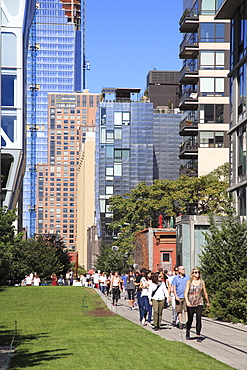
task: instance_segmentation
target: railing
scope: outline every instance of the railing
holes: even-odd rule
[[[194,45],[192,46],[197,46],[198,48],[198,35],[194,33],[192,34],[185,34],[185,35],[182,42],[181,41],[180,47],[180,51],[182,51],[185,47],[186,46],[190,45],[190,46]]]
[[[185,127],[193,128],[197,129],[198,127],[198,121],[196,117],[194,116],[196,115],[189,114],[187,117],[180,122],[180,131]]]
[[[181,153],[186,150],[192,151],[196,151],[198,148],[198,144],[196,140],[191,138],[185,142],[181,144],[180,149],[180,153]]]
[[[196,8],[186,8],[184,12],[181,18],[180,17],[179,25],[181,26],[182,23],[188,18],[198,17],[198,12]]]
[[[180,175],[184,174],[186,175],[193,176],[197,176],[198,174],[198,161],[191,160],[184,165],[185,166],[181,165],[180,168]]]
[[[197,100],[198,96],[198,90],[190,87],[191,88],[185,89],[183,90],[181,94],[180,99],[181,101],[187,99]]]
[[[185,72],[198,72],[198,63],[196,59],[187,59],[189,60],[184,60],[183,65],[183,66],[180,72],[182,76]]]

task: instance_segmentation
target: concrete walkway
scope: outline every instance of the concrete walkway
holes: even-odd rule
[[[180,330],[171,326],[172,314],[171,308],[163,310],[163,317],[161,330],[154,332],[152,328],[144,326],[144,328],[168,340],[182,342],[210,356],[239,370],[247,370],[247,325],[235,324],[221,322],[206,318],[203,318],[202,327],[202,335],[203,339],[202,343],[197,343],[196,339],[195,322],[195,317],[191,331],[191,340],[185,340],[185,330]],[[133,311],[129,310],[127,300],[122,299],[118,302],[119,306],[112,306],[111,299],[103,295],[100,291],[96,289],[97,292],[110,310],[119,315],[139,325],[140,325],[138,309]]]

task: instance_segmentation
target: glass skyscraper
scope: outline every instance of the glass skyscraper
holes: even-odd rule
[[[65,2],[62,0],[40,0],[36,12],[36,43],[37,47],[36,58],[36,84],[37,88],[36,99],[36,123],[37,127],[36,150],[36,163],[47,163],[48,159],[48,100],[47,96],[48,92],[60,93],[71,93],[75,91],[81,91],[82,86],[81,35],[80,21],[81,0],[68,0]],[[29,208],[30,202],[30,179],[31,141],[29,129],[31,122],[31,93],[28,89],[27,96],[27,155],[26,170],[24,180],[23,203],[23,227],[29,228],[30,220]],[[29,49],[28,58],[28,68],[27,73],[28,85],[31,85],[31,73],[33,61],[31,57],[31,52]]]
[[[179,132],[179,126],[180,114],[159,114],[153,113],[153,103],[143,103],[138,97],[140,89],[121,89],[109,88],[102,91],[103,100],[99,105],[96,120],[95,187],[96,222],[99,236],[103,242],[109,243],[113,241],[114,233],[107,227],[112,221],[112,214],[109,209],[108,199],[113,195],[124,195],[136,187],[140,182],[144,182],[148,185],[152,185],[154,179],[166,179],[173,180],[178,178],[180,162],[178,156],[179,152],[178,145],[180,141]]]

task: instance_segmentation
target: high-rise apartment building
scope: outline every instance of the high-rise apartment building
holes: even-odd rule
[[[1,16],[1,41],[0,45],[1,67],[1,136],[1,165],[0,169],[1,181],[1,207],[7,206],[9,209],[16,207],[21,208],[20,192],[22,188],[22,183],[25,166],[25,147],[26,135],[25,131],[26,119],[26,82],[25,77],[29,32],[35,9],[35,1],[31,0],[20,0],[14,1],[6,0],[2,0],[0,4]]]
[[[77,203],[81,203],[81,199],[77,199],[77,166],[79,162],[79,155],[82,143],[85,139],[86,133],[94,132],[95,126],[95,117],[96,111],[100,98],[100,94],[90,93],[88,90],[81,93],[61,94],[48,93],[48,159],[47,163],[38,164],[37,173],[37,206],[36,233],[41,234],[54,233],[62,237],[66,247],[71,250],[75,250],[77,227]]]
[[[180,49],[180,57],[183,61],[180,78],[181,92],[179,109],[184,112],[180,126],[180,135],[184,137],[180,149],[180,157],[183,161],[180,174],[199,176],[203,175],[229,160],[229,142],[227,132],[229,128],[229,89],[227,75],[229,71],[230,25],[228,20],[215,20],[215,14],[222,1],[214,0],[184,0],[184,11],[180,21],[180,32],[184,34]]]
[[[247,68],[246,56],[247,44],[247,0],[242,0],[238,1],[232,0],[221,0],[222,5],[219,10],[216,17],[217,21],[220,22],[224,19],[229,19],[231,22],[231,31],[230,66],[229,81],[231,94],[230,97],[230,127],[229,131],[230,141],[230,192],[232,193],[237,213],[244,219],[246,219],[247,213],[246,208],[247,166],[246,157],[247,137],[246,133],[247,129],[246,92],[247,86],[246,76]]]
[[[113,195],[123,195],[137,186],[140,182],[145,181],[147,185],[151,185],[154,179],[176,179],[179,174],[178,142],[180,141],[178,130],[181,114],[158,114],[153,112],[153,104],[141,102],[139,98],[140,89],[133,89],[107,88],[102,91],[102,101],[99,105],[96,121],[95,185],[96,222],[99,236],[103,242],[112,243],[115,233],[107,227],[112,221],[112,214],[109,209],[108,199]]]
[[[82,77],[81,14],[81,0],[39,0],[36,13],[35,22],[32,27],[35,34],[35,44],[37,49],[35,61],[36,77],[36,143],[36,163],[48,163],[48,129],[49,125],[48,114],[48,98],[47,96],[49,92],[60,93],[72,93],[75,91],[82,91]],[[31,119],[33,112],[31,97],[31,91],[28,90],[27,121],[27,163],[24,181],[23,202],[23,226],[28,228],[29,233],[30,217],[29,207],[31,201],[30,197],[33,189],[30,189],[30,176],[31,158],[32,154],[30,125],[32,124]],[[28,82],[28,86],[32,85],[33,62],[30,48],[28,55],[28,68],[27,72]],[[35,194],[36,200],[37,207],[37,194]],[[30,40],[31,46],[34,40]]]

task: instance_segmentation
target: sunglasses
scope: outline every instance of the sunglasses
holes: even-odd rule
[[[197,271],[192,272],[195,274],[199,274],[201,272]]]

